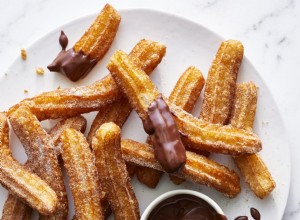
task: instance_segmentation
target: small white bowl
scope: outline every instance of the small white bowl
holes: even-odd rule
[[[167,192],[161,195],[151,202],[143,213],[141,219],[142,220],[147,220],[147,219],[149,215],[152,211],[158,204],[166,199],[176,195],[185,194],[193,195],[202,199],[212,206],[216,211],[218,213],[224,215],[223,211],[222,210],[218,205],[217,203],[207,196],[199,192],[191,190],[185,190],[181,189],[183,190],[175,190]]]

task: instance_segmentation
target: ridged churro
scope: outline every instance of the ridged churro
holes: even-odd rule
[[[169,101],[176,105],[180,107],[187,112],[191,112],[202,90],[205,81],[203,76],[201,72],[195,67],[189,67],[181,76],[177,82],[170,95]],[[138,167],[136,174],[139,181],[151,188],[155,188],[157,185],[163,173],[163,172],[147,167]],[[184,180],[179,178],[175,176],[170,175],[170,178],[174,183],[179,184],[179,182],[183,182]]]
[[[234,160],[236,164],[239,168],[243,177],[257,197],[262,199],[271,193],[276,186],[276,184],[271,175],[267,167],[261,158],[258,154],[250,154],[252,155],[233,156]],[[257,96],[257,87],[252,82],[246,83],[238,84],[235,97],[233,108],[231,122],[230,120],[232,126],[248,130],[252,130],[256,110]]]
[[[201,155],[196,154],[192,152],[186,151],[187,159],[185,166],[176,174],[180,177],[189,180],[198,184],[203,184],[207,186],[211,187],[219,191],[225,195],[229,197],[235,197],[240,191],[239,177],[234,171],[230,170],[226,167],[219,164]],[[157,161],[154,155],[153,147],[147,144],[141,143],[136,142],[131,140],[122,140],[121,143],[122,155],[125,160],[141,166],[146,166],[155,169],[163,171],[162,167],[160,165]]]
[[[120,145],[120,128],[114,123],[110,122],[102,125],[97,131],[92,141],[92,146],[95,153],[96,160],[96,164],[101,182],[103,188],[107,194],[107,197],[112,209],[116,220],[129,220],[140,219],[139,206],[130,182],[130,178],[127,172],[125,162],[122,156]]]
[[[255,153],[261,150],[261,142],[257,136],[251,132],[235,128],[229,125],[225,126],[222,126],[218,124],[211,124],[195,118],[180,108],[175,105],[170,103],[165,97],[164,99],[168,104],[178,128],[182,136],[183,142],[192,148],[198,150],[203,150],[211,152],[215,152],[229,154],[238,154]],[[110,71],[117,84],[127,97],[130,103],[143,121],[146,121],[148,116],[147,114],[148,108],[154,101],[158,99],[159,93],[149,77],[141,70],[135,66],[124,52],[118,51],[111,58],[107,67]]]
[[[90,27],[84,34],[79,41],[77,41],[73,48],[66,51],[66,47],[68,43],[68,39],[62,30],[59,40],[62,47],[62,50],[55,59],[52,64],[48,65],[48,70],[56,72],[60,72],[66,75],[71,81],[76,81],[86,76],[97,63],[97,62],[101,60],[106,53],[110,47],[117,32],[121,18],[117,11],[110,5],[106,4],[100,13]]]
[[[244,49],[242,44],[238,41],[233,40],[229,40],[221,43],[221,44],[210,68],[206,82],[203,103],[201,111],[199,118],[205,121],[210,122],[216,124],[224,124],[228,121],[234,97],[237,77],[239,68],[241,64],[243,56]]]
[[[169,101],[175,105],[179,107],[188,112],[191,112],[194,108],[196,102],[204,86],[205,80],[201,72],[196,67],[192,66],[191,66],[181,75],[173,89],[169,97]]]
[[[10,193],[9,193],[8,197],[4,205],[3,210],[2,216],[1,220],[29,220],[31,219],[32,209],[31,207],[27,205],[17,197],[14,195]]]
[[[76,116],[81,114],[99,110],[104,106],[118,100],[123,96],[111,76],[107,75],[106,77],[90,85],[64,89],[59,89],[52,91],[43,93],[32,98],[25,99],[21,102],[10,109],[9,112],[13,111],[21,105],[25,105],[29,107],[32,113],[40,120],[50,119],[67,118]],[[165,54],[167,48],[162,44],[148,40],[141,40],[134,48],[131,53],[133,60],[138,59],[140,60],[140,67],[147,72],[151,72],[161,61]]]
[[[62,149],[62,156],[67,173],[69,177],[70,186],[72,194],[74,199],[75,213],[75,219],[79,220],[96,219],[103,219],[103,215],[101,205],[100,190],[97,171],[95,164],[95,159],[92,153],[88,143],[85,138],[83,134],[78,131],[74,129],[66,129],[63,133],[61,137]]]
[[[58,161],[53,144],[50,140],[49,136],[39,123],[38,119],[33,115],[27,107],[22,106],[16,110],[9,115],[9,119],[12,127],[14,131],[20,140],[24,147],[26,153],[28,157],[28,161],[30,169],[49,184],[53,189],[56,193],[58,197],[58,201],[57,210],[53,215],[49,216],[44,216],[40,218],[45,219],[65,219],[68,214],[68,203],[67,194],[64,183],[63,178],[62,172]]]
[[[91,143],[92,138],[97,130],[103,123],[108,122],[112,122],[116,123],[120,127],[124,124],[128,117],[132,109],[126,97],[124,97],[119,100],[113,103],[109,106],[105,106],[99,109],[99,112],[93,122],[89,133],[87,138],[89,143]],[[154,55],[154,49],[160,45],[154,46],[158,43],[147,40],[141,40],[132,50],[129,55],[130,59],[134,62],[134,64],[143,70],[149,75],[153,70],[159,63],[157,59],[161,60],[161,58],[157,58],[157,55]],[[161,44],[161,50],[163,47]],[[159,51],[159,49],[156,50]]]
[[[6,188],[15,196],[19,198],[41,213],[46,215],[50,215],[55,211],[57,204],[58,200],[56,194],[45,181],[41,179],[36,175],[28,171],[13,158],[10,151],[9,146],[9,129],[5,112],[0,114],[0,183]]]
[[[17,197],[10,193],[6,201],[3,209],[2,220],[15,220],[13,219],[29,220],[31,219],[31,215],[32,209],[27,205],[21,201]],[[61,153],[59,140],[60,138],[61,133],[67,128],[73,128],[82,132],[86,131],[85,130],[86,125],[86,121],[82,116],[72,117],[74,118],[65,119],[60,121],[51,129],[49,133],[49,137],[50,141],[54,144],[56,150],[57,156]],[[29,169],[30,163],[28,162],[24,165]],[[53,215],[52,218],[53,220]]]
[[[72,128],[81,132],[84,133],[86,129],[86,123],[87,123],[86,119],[82,116],[77,116],[75,117],[64,119],[60,121],[48,132],[50,141],[52,142],[55,148],[56,155],[59,156],[61,153],[61,148],[60,137],[63,131],[68,128]]]

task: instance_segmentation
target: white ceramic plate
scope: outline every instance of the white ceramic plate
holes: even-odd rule
[[[3,111],[23,99],[47,91],[55,89],[59,86],[63,88],[89,84],[105,76],[108,72],[105,67],[112,54],[118,49],[129,52],[140,39],[144,38],[159,41],[167,45],[167,54],[162,62],[151,76],[156,85],[163,94],[168,95],[172,89],[181,73],[189,66],[196,65],[206,76],[210,65],[223,38],[200,25],[177,16],[155,11],[140,9],[135,10],[121,10],[122,20],[120,29],[112,46],[102,61],[98,63],[91,73],[84,79],[76,83],[71,82],[61,74],[48,72],[46,67],[55,57],[60,50],[58,39],[60,30],[64,30],[69,38],[69,47],[73,45],[91,23],[96,15],[84,17],[62,26],[47,35],[27,48],[28,59],[24,62],[19,56],[15,61],[4,76],[0,79],[0,110]],[[285,208],[289,189],[290,177],[290,156],[288,143],[281,117],[270,92],[256,70],[245,57],[240,70],[238,81],[254,81],[259,88],[259,99],[254,131],[261,137],[263,144],[263,149],[260,154],[268,166],[277,184],[276,188],[270,196],[263,200],[256,198],[242,180],[242,191],[235,199],[228,199],[216,191],[207,187],[190,183],[185,183],[179,186],[173,185],[165,175],[155,190],[150,189],[138,183],[136,179],[132,181],[142,212],[152,200],[166,191],[183,188],[200,191],[214,199],[222,208],[230,220],[239,215],[249,215],[249,207],[256,207],[261,213],[263,219],[281,219]],[[134,111],[124,126],[122,136],[139,141],[144,141],[146,137],[139,119]],[[24,151],[17,138],[12,133],[11,138],[11,147],[16,158],[22,162],[26,159]],[[225,156],[214,156],[215,159],[235,169],[230,158]],[[5,189],[0,188],[0,211],[6,199],[7,193]],[[43,67],[46,71],[43,77],[35,73],[35,67]],[[194,113],[198,116],[202,100],[200,100]],[[86,115],[90,125],[94,114]],[[70,201],[70,219],[73,215],[73,205]],[[53,123],[43,122],[44,127],[49,128]],[[28,90],[28,94],[23,93],[24,88]],[[247,56],[247,47],[244,52]]]

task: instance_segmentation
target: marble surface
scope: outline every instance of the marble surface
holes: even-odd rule
[[[288,133],[291,151],[292,169],[291,189],[285,213],[283,219],[294,220],[300,219],[300,188],[300,173],[296,170],[300,165],[300,149],[297,139],[299,135],[300,119],[300,90],[299,86],[300,77],[299,73],[300,65],[298,50],[300,50],[300,1],[294,0],[267,0],[263,1],[257,0],[246,1],[222,0],[191,0],[187,1],[173,0],[158,0],[144,1],[134,0],[120,1],[108,1],[118,9],[125,8],[150,8],[177,14],[199,23],[227,38],[239,39],[245,45],[245,54],[258,70],[269,87],[277,103]],[[83,1],[67,0],[63,1],[55,0],[50,1],[40,0],[12,0],[8,1],[0,0],[0,76],[4,74],[7,68],[20,53],[20,48],[25,48],[51,30],[62,24],[82,16],[99,11],[106,2],[93,0]]]

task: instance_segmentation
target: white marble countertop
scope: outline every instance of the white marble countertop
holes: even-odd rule
[[[227,38],[239,39],[245,45],[245,54],[258,70],[269,87],[278,105],[281,114],[284,120],[288,134],[291,151],[292,167],[291,185],[289,198],[283,219],[295,220],[300,219],[300,188],[300,173],[296,171],[300,164],[300,148],[296,140],[299,136],[300,118],[300,90],[299,86],[300,78],[299,70],[300,66],[299,54],[297,53],[300,49],[300,1],[292,0],[253,0],[249,1],[219,0],[191,0],[187,1],[173,0],[153,0],[149,1],[129,0],[125,1],[115,0],[109,2],[119,9],[124,8],[148,8],[175,13],[197,22]],[[87,14],[98,12],[106,1],[97,0],[81,1],[67,0],[63,1],[55,0],[50,1],[40,0],[12,0],[8,1],[0,0],[0,75],[4,74],[7,68],[20,53],[20,49],[29,45],[51,30],[69,21]]]

